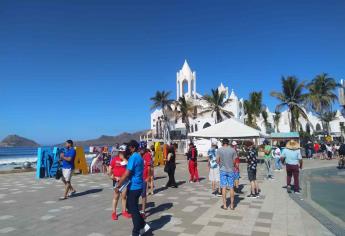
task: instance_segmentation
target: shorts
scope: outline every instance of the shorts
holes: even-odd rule
[[[249,181],[255,181],[256,179],[256,170],[250,169],[248,169],[248,177]]]
[[[117,185],[118,181],[117,180],[113,180],[113,186],[114,190]]]
[[[220,171],[220,187],[223,188],[233,188],[234,186],[234,173],[232,172],[228,172]]]
[[[141,194],[141,197],[146,197],[147,196],[146,192],[147,188],[147,182],[145,181],[143,181],[143,186]]]
[[[233,174],[234,174],[234,178],[235,180],[239,180],[240,178],[240,172],[238,171],[234,171]]]
[[[217,168],[210,168],[209,173],[209,179],[210,181],[214,181],[219,182],[220,180],[220,174],[219,167],[215,167]]]
[[[62,174],[63,180],[67,181],[65,182],[69,182],[71,181],[72,173],[72,169],[68,169],[62,168]]]

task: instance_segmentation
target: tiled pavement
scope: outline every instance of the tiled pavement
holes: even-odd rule
[[[259,176],[262,192],[262,197],[258,199],[248,199],[243,195],[236,195],[236,208],[233,212],[220,209],[221,199],[210,194],[210,186],[208,180],[204,179],[199,183],[189,184],[188,180],[186,160],[180,159],[177,168],[176,179],[180,182],[179,189],[167,189],[163,187],[167,180],[166,175],[161,168],[156,168],[156,195],[148,197],[148,221],[153,229],[152,235],[173,236],[187,236],[198,235],[202,236],[249,235],[263,236],[274,235],[332,235],[329,231],[297,205],[286,193],[282,188],[284,172],[275,172],[277,180],[271,181],[263,180],[263,166],[259,166]],[[73,176],[73,184],[79,192],[76,197],[63,201],[56,200],[62,193],[63,184],[53,179],[47,179],[36,181],[33,173],[0,175],[0,235],[83,235],[87,236],[118,235],[129,235],[131,230],[131,221],[119,217],[119,221],[115,222],[110,220],[112,195],[111,182],[108,177],[101,174]],[[245,169],[245,165],[241,165],[241,182],[244,186],[243,190],[247,193],[249,187]],[[206,162],[199,162],[199,171],[202,177],[207,177]]]

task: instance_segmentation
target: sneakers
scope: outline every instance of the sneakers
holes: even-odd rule
[[[118,220],[118,216],[117,216],[116,212],[112,212],[112,213],[111,217],[113,221],[114,221]]]
[[[143,227],[140,231],[140,235],[143,235],[150,230],[150,226],[147,224],[145,224],[144,229]]]
[[[216,196],[218,197],[222,197],[222,193],[218,191],[217,190]]]
[[[247,198],[257,198],[257,195],[253,194],[249,194],[248,196],[247,194]]]
[[[294,193],[298,195],[302,194],[299,192],[301,191],[295,191]]]
[[[127,211],[123,211],[122,214],[123,217],[128,219],[132,218],[131,213],[130,215]]]

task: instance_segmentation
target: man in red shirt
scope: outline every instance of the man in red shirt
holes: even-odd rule
[[[114,190],[117,185],[118,182],[126,170],[127,160],[125,156],[126,148],[127,147],[123,145],[119,147],[119,151],[117,156],[116,156],[111,159],[108,173],[112,179],[113,180],[113,184]],[[120,195],[121,195],[122,209],[122,213],[123,217],[127,218],[131,218],[131,215],[126,211],[127,189],[126,187],[122,192],[118,192],[118,193],[114,191],[114,194],[112,208],[113,208],[112,215],[112,220],[117,220],[118,218],[116,211],[117,206]]]

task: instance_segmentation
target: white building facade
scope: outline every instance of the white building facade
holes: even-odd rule
[[[194,132],[205,128],[215,124],[215,117],[212,117],[211,113],[204,113],[200,114],[207,105],[207,103],[203,100],[201,95],[197,92],[197,79],[196,72],[192,70],[186,60],[181,68],[176,75],[176,102],[183,94],[191,102],[199,107],[195,117],[189,119],[190,127],[189,132]],[[218,87],[218,90],[225,93],[225,100],[230,98],[231,102],[227,104],[224,109],[230,111],[234,114],[234,118],[244,122],[246,117],[245,118],[243,103],[244,99],[238,97],[232,88],[230,93],[229,87],[224,86],[222,82]],[[278,132],[290,132],[289,117],[289,112],[286,110],[281,113],[281,117],[277,128],[274,123],[274,113],[269,111],[267,107],[268,121],[271,125],[271,131]],[[168,113],[169,126],[172,134],[171,137],[172,140],[176,139],[187,138],[182,134],[186,134],[186,128],[181,119],[176,120],[174,113]],[[153,136],[158,139],[162,138],[162,130],[163,126],[162,111],[158,109],[151,113],[151,128]],[[299,121],[301,129],[304,131],[310,130],[311,133],[318,131],[322,131],[322,122],[310,112],[308,114],[309,123],[301,117]],[[341,136],[341,127],[345,124],[345,119],[339,111],[337,113],[337,118],[330,123],[330,131],[333,136]],[[267,132],[262,116],[257,117],[257,123],[262,132]],[[172,110],[174,110],[174,105],[172,105]]]

